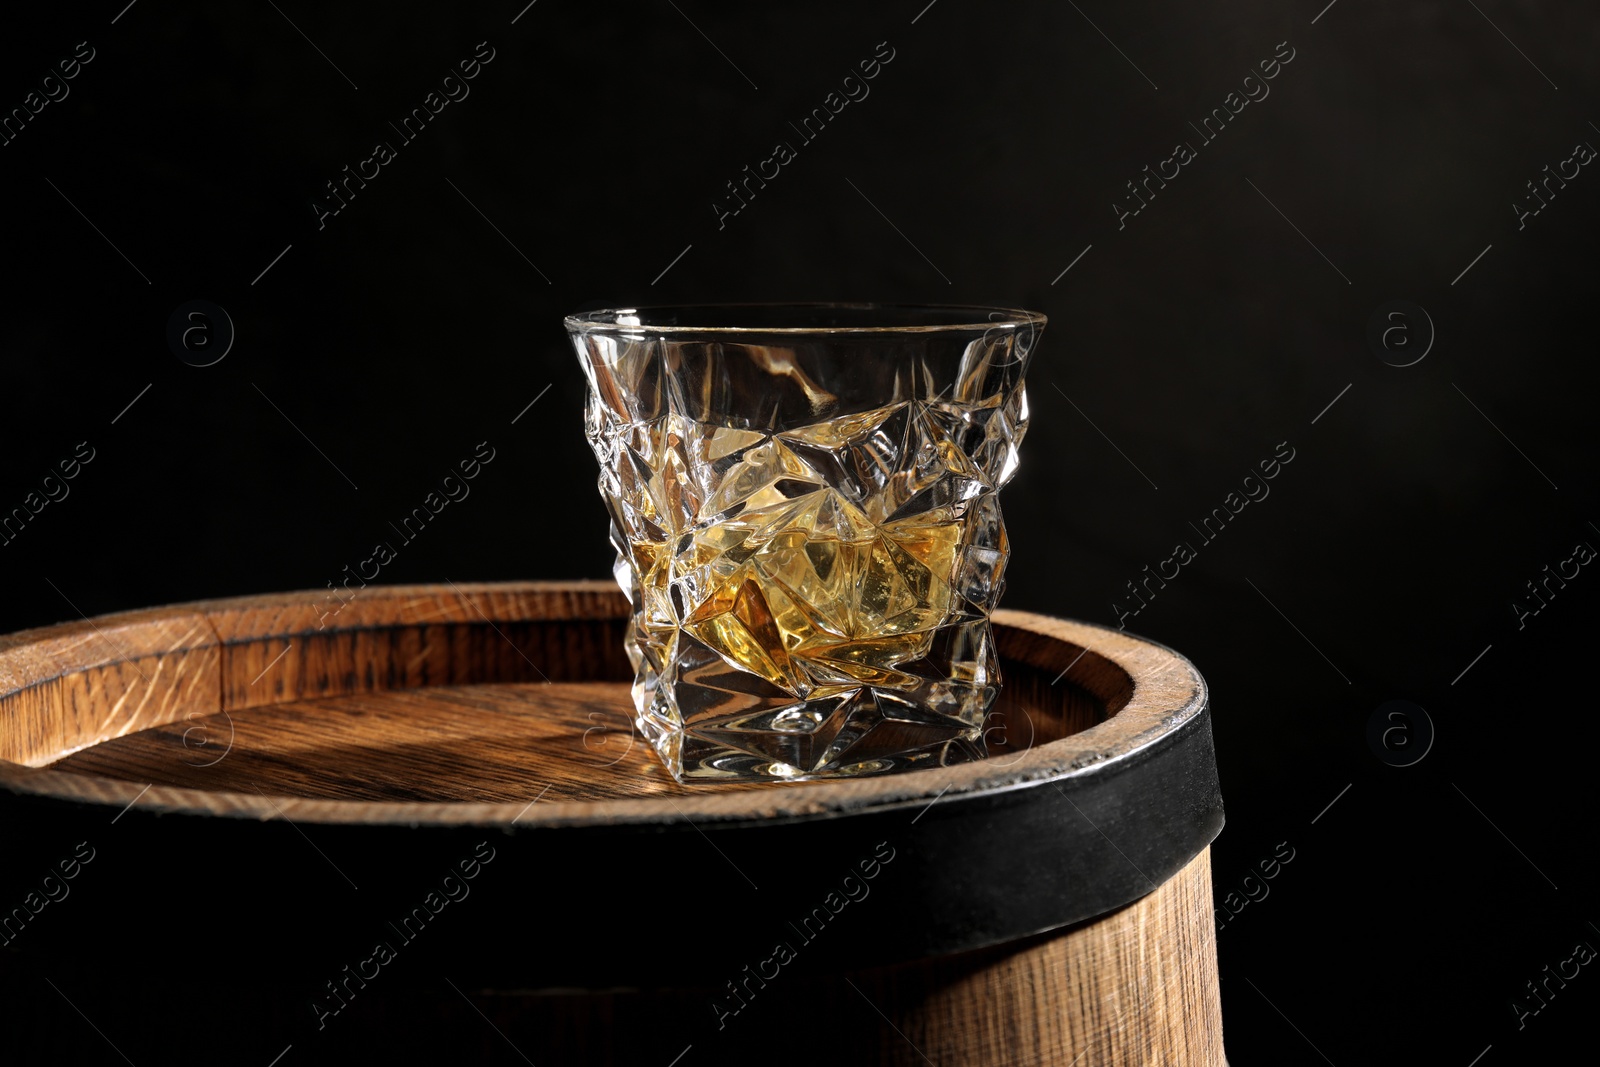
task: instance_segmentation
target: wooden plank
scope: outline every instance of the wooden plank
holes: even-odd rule
[[[178,609],[166,609],[95,621],[85,621],[12,636],[0,650],[0,759],[29,766],[42,766],[66,753],[115,737],[192,716],[204,717],[220,711],[220,652],[215,633],[203,614]]]

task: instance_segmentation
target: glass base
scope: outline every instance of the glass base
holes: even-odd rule
[[[684,781],[797,781],[864,776],[966,762],[987,756],[982,729],[1000,686],[989,619],[981,617],[963,619],[919,635],[920,657],[895,665],[898,687],[818,686],[805,698],[741,667],[687,632],[679,631],[663,644],[637,639],[641,626],[631,626],[627,647],[638,668],[634,691],[639,727],[675,780]]]
[[[781,781],[792,782],[869,776],[899,771],[951,765],[986,758],[981,732],[969,737],[953,739],[934,747],[854,762],[832,761],[815,770],[808,771],[795,764],[780,762],[704,741],[692,740],[679,750],[689,752],[689,758],[675,764],[661,745],[656,750],[670,770],[676,766],[675,778],[679,781]]]

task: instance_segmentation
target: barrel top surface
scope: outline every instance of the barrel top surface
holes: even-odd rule
[[[606,581],[368,587],[348,601],[315,592],[273,594],[151,609],[31,630],[0,638],[0,788],[16,795],[145,811],[312,823],[539,827],[790,821],[923,806],[960,797],[995,796],[1045,781],[1063,785],[1142,759],[1206,712],[1206,684],[1187,660],[1163,646],[1105,627],[1005,609],[993,616],[1006,681],[990,723],[1003,722],[1005,739],[985,761],[858,779],[771,784],[679,785],[630,728],[632,709],[618,626],[629,605]]]
[[[737,902],[779,922],[834,899],[845,872],[888,868],[900,906],[841,912],[838,944],[867,944],[882,964],[969,952],[1107,914],[1149,894],[1194,861],[1223,825],[1204,682],[1185,659],[1164,647],[1115,630],[1009,610],[995,614],[993,635],[1005,683],[987,725],[991,756],[974,762],[851,780],[679,786],[632,733],[631,668],[621,640],[630,605],[609,582],[524,583],[363,588],[357,595],[292,593],[173,606],[62,624],[0,638],[0,817],[11,830],[5,870],[22,877],[72,842],[97,843],[126,860],[94,865],[99,890],[122,904],[103,921],[79,908],[80,922],[28,934],[28,950],[48,959],[115,942],[123,959],[168,951],[169,923],[123,921],[169,909],[174,876],[204,875],[209,895],[252,917],[292,971],[301,946],[341,941],[404,899],[428,869],[480,853],[497,873],[451,921],[460,936],[430,942],[487,987],[595,990],[623,984],[719,980],[772,946],[768,925],[737,922],[683,951],[639,952],[641,923],[710,902]],[[592,917],[580,937],[550,940],[538,915],[569,914],[578,900]],[[826,969],[834,954],[814,953],[795,965]]]

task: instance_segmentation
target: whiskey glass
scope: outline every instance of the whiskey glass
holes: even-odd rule
[[[1046,320],[1040,313],[1006,308],[851,304],[795,304],[607,309],[569,316],[564,323],[589,383],[585,433],[600,464],[599,488],[609,514],[615,578],[632,605],[624,643],[635,672],[632,693],[639,730],[678,782],[840,778],[956,763],[984,757],[983,723],[1001,683],[989,618],[1003,591],[1008,545],[997,493],[1013,476],[1029,416],[1023,376]]]

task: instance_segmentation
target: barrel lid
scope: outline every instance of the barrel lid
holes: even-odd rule
[[[1006,684],[989,728],[993,755],[985,761],[864,779],[774,785],[678,786],[627,729],[627,667],[619,638],[628,603],[606,582],[369,587],[333,611],[326,594],[291,593],[191,604],[64,624],[0,638],[0,816],[25,830],[9,848],[17,878],[79,841],[108,843],[94,875],[134,913],[163,906],[149,867],[188,872],[211,893],[258,912],[282,948],[382,937],[419,900],[460,889],[452,940],[433,949],[491,984],[593,988],[713,975],[784,936],[811,945],[825,925],[830,950],[798,954],[804,967],[923,958],[999,944],[1102,914],[1147,894],[1208,845],[1222,825],[1205,682],[1182,655],[1124,632],[1041,615],[1000,610],[993,621]],[[150,931],[134,921],[101,921],[83,911],[57,935],[149,945]]]

